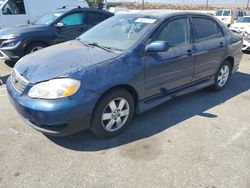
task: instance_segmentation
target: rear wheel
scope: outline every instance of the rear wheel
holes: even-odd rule
[[[134,107],[135,107],[133,98],[129,92],[123,89],[115,89],[105,94],[100,100],[95,109],[93,114],[92,121],[91,130],[99,137],[113,137],[123,132],[126,128],[128,124],[131,120],[134,114]]]
[[[46,44],[37,42],[38,43],[33,43],[28,46],[26,50],[26,55],[29,54],[36,52],[48,46]]]
[[[230,63],[231,62],[225,61],[222,65],[217,73],[215,78],[215,82],[214,89],[219,90],[220,90],[225,88],[228,82],[231,75],[232,69],[232,67]]]

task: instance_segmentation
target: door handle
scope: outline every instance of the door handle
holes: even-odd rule
[[[192,56],[193,54],[193,52],[190,48],[188,51],[187,49],[187,54],[188,56]]]
[[[220,42],[220,47],[224,47],[224,43],[222,42]]]

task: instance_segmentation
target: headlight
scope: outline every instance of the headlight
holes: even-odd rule
[[[59,79],[55,79],[48,81],[39,83],[35,85],[30,89],[28,94],[31,98],[50,99],[57,99],[71,96],[77,92],[80,87],[80,81],[68,78],[57,78]]]
[[[12,48],[17,46],[22,42],[20,41],[10,41],[12,42],[7,42],[2,44],[1,47],[2,48]]]

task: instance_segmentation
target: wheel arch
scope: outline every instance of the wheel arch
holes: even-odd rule
[[[226,59],[222,62],[225,63],[223,62],[228,61],[230,63],[231,67],[232,71],[233,70],[235,61],[233,57],[231,56],[226,57],[228,58],[224,58]]]
[[[40,43],[46,45],[46,46],[50,46],[51,45],[47,42],[42,40],[34,40],[27,42],[25,46],[25,50],[24,51],[26,55],[27,53],[27,51],[29,47],[30,46],[36,43]]]
[[[93,110],[95,110],[97,105],[98,105],[99,102],[103,97],[105,95],[109,92],[110,92],[115,89],[123,89],[129,92],[133,98],[134,100],[135,108],[137,111],[137,105],[139,100],[139,96],[138,93],[134,87],[130,85],[126,84],[121,84],[119,85],[113,86],[109,88],[104,92],[101,95],[94,106]]]

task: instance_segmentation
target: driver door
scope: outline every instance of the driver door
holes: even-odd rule
[[[84,27],[84,18],[85,16],[83,12],[77,12],[68,15],[62,18],[57,24],[60,23],[60,25],[62,26],[58,27],[55,26],[57,36],[56,43],[59,43],[74,39],[81,35],[85,30]]]
[[[191,42],[190,25],[189,18],[186,16],[174,18],[167,22],[163,24],[160,28],[154,35],[150,41],[167,41],[170,47],[168,51],[164,52],[156,52],[145,55],[145,98],[157,95],[161,95],[169,93],[172,90],[179,88],[188,84],[192,81],[193,73],[195,62],[194,50],[193,46]]]

